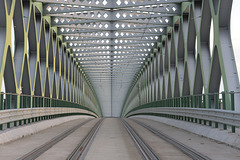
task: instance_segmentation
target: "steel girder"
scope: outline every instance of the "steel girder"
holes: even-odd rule
[[[70,5],[70,7],[72,7],[71,5],[75,5],[79,7],[80,6],[101,8],[104,9],[113,8],[118,9],[126,7],[130,7],[143,6],[143,5],[150,9],[151,5],[160,5],[162,6],[163,4],[180,3],[190,1],[188,0],[158,0],[154,1],[156,0],[147,1],[149,0],[141,1],[136,0],[124,2],[120,0],[106,1],[108,0],[98,0],[94,1],[90,0],[78,0],[80,1],[72,0],[68,1],[64,0],[33,0],[36,2],[42,2],[52,4],[59,4]],[[150,4],[150,7],[147,6],[149,6]],[[155,6],[152,6],[153,7]]]

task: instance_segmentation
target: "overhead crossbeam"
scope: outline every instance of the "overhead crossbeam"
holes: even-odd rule
[[[94,44],[95,45],[105,46],[112,45],[130,44],[140,44],[145,43],[143,44],[152,43],[159,42],[155,40],[139,40],[119,39],[121,40],[117,39],[116,39],[111,42],[110,40],[112,39],[97,39],[92,41],[90,40],[81,40],[74,42],[69,41],[68,45],[71,45],[67,47],[71,47],[72,45],[77,46],[85,46]]]
[[[119,60],[123,60],[121,61],[125,60],[133,62],[133,61],[142,62],[140,61],[145,61],[145,56],[144,58],[140,57],[139,58],[133,57],[127,57],[115,58],[111,57],[107,58],[101,58],[91,59],[87,58],[83,57],[85,58],[78,58],[79,61],[84,60],[84,62],[102,62],[108,60],[110,60],[114,62]]]
[[[116,69],[121,68],[125,70],[126,69],[137,69],[142,67],[140,63],[139,65],[137,64],[138,65],[128,66],[126,68],[125,64],[120,64],[112,66],[104,65],[98,66],[92,65],[86,66],[88,67],[83,69],[87,71],[89,69],[95,69],[93,70],[97,69],[101,70],[110,69]]]
[[[119,51],[123,52],[124,51],[128,52],[126,51],[136,51],[134,52],[141,51],[149,51],[147,52],[152,53],[153,51],[153,50],[150,46],[148,47],[128,47],[124,46],[124,47],[119,46],[118,48],[118,46],[114,46],[114,49],[112,46],[108,46],[104,48],[99,47],[88,49],[90,48],[86,49],[88,48],[84,49],[80,49],[80,51],[87,53],[86,52],[92,53],[90,52],[105,52],[110,54],[112,52]],[[77,49],[79,48],[77,47],[72,47],[74,49],[72,50]],[[111,51],[111,52],[109,51],[110,49]]]
[[[140,12],[139,14],[132,14],[132,16],[128,16],[126,15],[131,15],[131,11],[115,11],[111,12],[105,12],[104,15],[108,15],[112,14],[116,16],[107,17],[109,16],[104,16],[107,18],[96,17],[89,15],[76,14],[70,13],[66,13],[60,16],[62,17],[54,17],[58,15],[53,15],[53,25],[62,24],[77,24],[74,22],[76,19],[80,20],[84,19],[91,20],[95,20],[100,21],[100,20],[104,22],[113,21],[129,20],[140,19],[148,19],[152,18],[154,19],[164,17],[176,16],[180,14],[181,13],[163,13],[145,14]],[[87,21],[83,23],[90,23],[95,21],[91,21],[87,22]],[[100,16],[100,13],[99,14]],[[124,16],[125,15],[127,16]]]
[[[105,44],[91,44],[77,43],[69,43],[68,47],[70,47],[74,46],[79,48],[80,49],[89,48],[96,47],[96,45],[99,47],[105,48],[103,47],[106,46],[117,46],[118,48],[122,46],[122,48],[127,45],[130,47],[130,46],[133,47],[145,46],[149,47],[147,46],[155,47],[158,45],[155,42],[157,41],[148,41],[150,42],[140,43],[142,42],[136,43],[120,42],[109,43]]]
[[[129,63],[125,62],[116,62],[108,63],[110,62],[107,62],[103,63],[93,63],[83,64],[80,66],[85,67],[98,67],[102,66],[106,67],[110,67],[114,66],[114,63],[116,67],[119,67],[120,65],[126,67],[125,65],[134,66],[135,65],[140,66],[141,65],[141,61],[140,63],[135,63],[127,62]]]
[[[101,60],[94,61],[88,60],[80,61],[82,60],[77,60],[77,62],[79,62],[86,66],[87,65],[97,65],[95,66],[105,64],[109,65],[114,64],[128,64],[130,65],[135,64],[139,64],[143,62],[144,62],[144,60],[132,59],[126,59],[125,61],[121,60],[123,61],[119,60],[111,60],[109,59],[107,60],[103,61],[105,60],[99,61]]]
[[[149,41],[150,40],[155,40],[153,39],[158,40],[160,39],[160,36],[144,36],[142,37],[138,38],[140,37],[136,37],[130,38],[132,37],[122,39],[119,37],[120,38],[111,39],[114,40],[116,39],[121,40],[137,40],[141,38],[143,40]],[[86,41],[90,41],[99,40],[99,37],[94,38],[90,38],[84,37],[78,40]],[[101,39],[105,39],[107,38],[103,38]]]
[[[153,34],[147,34],[143,33],[141,34],[137,33],[127,34],[121,33],[123,34],[119,33],[114,34],[116,35],[113,34],[109,36],[99,35],[100,36],[91,35],[79,36],[75,36],[74,39],[70,39],[69,41],[69,37],[65,37],[65,39],[68,39],[64,41],[67,42],[72,42],[82,40],[86,40],[90,38],[93,39],[120,39],[125,38],[123,39],[132,38],[137,38],[141,37],[139,38],[146,37],[155,37],[155,36],[159,38],[159,35],[165,35],[163,34],[157,34],[151,33]]]
[[[155,0],[147,1],[149,0],[141,1],[128,1],[124,3],[118,0],[98,0],[94,1],[78,0],[68,0],[70,1],[62,0],[55,1],[49,0],[34,0],[32,1],[39,2],[40,2],[52,4],[57,4],[72,5],[79,6],[92,7],[105,9],[112,8],[119,9],[129,7],[135,7],[145,5],[159,5],[175,3],[187,2],[190,0]],[[79,3],[80,1],[80,5]]]
[[[73,46],[78,46],[79,50],[81,48],[90,47],[97,46],[95,45],[102,46],[107,46],[111,45],[114,46],[112,45],[117,46],[127,46],[125,45],[134,46],[150,46],[155,47],[158,45],[155,42],[157,41],[150,41],[149,42],[141,43],[139,42],[137,43],[138,42],[134,43],[125,42],[119,43],[121,42],[117,43],[113,42],[105,44],[102,43],[98,44],[100,43],[96,43],[88,44],[79,42],[77,43],[69,43],[68,46],[69,48]]]
[[[80,53],[78,54],[82,53],[86,54],[97,53],[101,54],[104,53],[107,55],[110,55],[112,51],[114,54],[114,52],[118,53],[117,52],[121,53],[126,52],[126,53],[128,52],[132,52],[147,53],[152,53],[153,51],[153,49],[147,48],[149,49],[143,48],[145,49],[124,49],[126,50],[122,49],[115,49],[111,51],[108,50],[110,49],[106,49],[90,50],[85,50],[79,49],[79,50],[78,52],[78,48],[73,48],[72,51],[72,53]]]
[[[135,71],[139,69],[137,67],[136,69],[134,68],[135,69],[129,68],[119,68],[121,69],[113,68],[104,68],[106,69],[100,68],[85,68],[84,71],[88,71],[99,72],[103,71],[106,72],[113,72],[111,71],[121,72],[121,74],[123,70],[126,71]]]
[[[104,8],[92,6],[81,5],[77,5],[51,4],[45,3],[43,6],[44,10],[44,14],[48,15],[49,14],[57,14],[69,12],[81,12],[92,11],[105,10],[109,10],[109,9],[113,10],[113,7],[109,6],[109,8]],[[126,6],[121,8],[117,8],[117,9],[122,10],[141,11],[146,12],[152,11],[150,12],[165,13],[174,12],[179,9],[180,4],[160,4],[158,5],[136,6]]]
[[[77,33],[80,29],[84,29],[96,31],[100,30],[107,31],[117,31],[124,30],[153,28],[159,28],[169,26],[172,24],[173,24],[171,16],[170,18],[152,18],[155,23],[148,23],[149,19],[143,19],[145,20],[144,24],[143,21],[139,21],[142,23],[139,23],[135,21],[131,22],[132,21],[115,21],[111,22],[99,21],[93,21],[78,19],[69,18],[59,17],[52,17],[52,22],[53,26],[60,27],[70,28],[75,28]],[[65,30],[61,29],[62,33]]]
[[[95,39],[91,41],[92,40],[86,40],[72,41],[68,41],[68,47],[76,46],[75,47],[87,46],[91,47],[91,45],[108,46],[110,45],[115,46],[115,45],[118,46],[126,44],[129,45],[140,44],[144,44],[148,45],[149,44],[156,43],[156,45],[151,45],[153,46],[157,46],[157,44],[158,40],[154,40],[156,39],[150,37],[150,38],[144,40],[140,40],[128,39],[115,39],[111,41],[111,39]],[[159,38],[158,36],[157,39]],[[66,42],[65,40],[64,42]]]
[[[80,33],[70,34],[66,34],[65,36],[65,40],[68,41],[77,41],[83,37],[89,37],[94,38],[99,37],[99,39],[104,38],[111,39],[124,38],[144,36],[157,36],[166,34],[166,30],[162,28],[158,29],[155,28],[151,29],[147,29],[137,30],[135,33],[134,30],[122,31],[121,32],[117,31],[111,32],[107,31],[99,32],[100,31],[94,32]]]
[[[134,57],[132,56],[137,57],[142,56],[147,56],[149,54],[147,52],[147,55],[146,54],[146,53],[141,53],[135,52],[137,53],[132,53],[124,54],[126,53],[122,54],[115,54],[110,56],[117,57],[123,57],[121,56],[128,57]],[[80,57],[91,58],[102,57],[106,57],[106,54],[82,54],[82,53],[80,54],[76,53],[78,54],[73,54],[73,57],[77,58]]]

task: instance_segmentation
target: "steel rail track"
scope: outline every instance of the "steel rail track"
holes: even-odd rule
[[[143,158],[147,160],[159,160],[159,158],[155,152],[154,154],[154,152],[143,140],[131,126],[123,119],[121,121],[123,125],[126,129],[129,134],[135,143],[142,154]]]
[[[53,138],[49,141],[42,145],[34,149],[28,153],[23,156],[17,159],[20,160],[33,160],[40,156],[42,154],[56,144],[65,138],[79,128],[92,120],[93,119],[88,119],[90,120],[87,120],[65,131],[57,136]]]
[[[194,160],[211,160],[210,158],[204,155],[189,147],[168,136],[161,132],[155,129],[144,123],[137,120],[132,119],[132,121],[133,121],[145,128],[157,136],[171,144],[184,153],[190,157]]]
[[[80,160],[84,159],[86,155],[88,150],[94,139],[103,121],[103,119],[99,120],[89,132],[81,141],[78,145],[68,157],[67,160]]]

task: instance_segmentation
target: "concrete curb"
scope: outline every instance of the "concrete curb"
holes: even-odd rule
[[[46,129],[62,124],[69,121],[75,120],[81,118],[90,118],[92,117],[80,115],[82,116],[76,115],[78,116],[73,116],[57,118],[56,119],[46,120],[34,123],[27,125],[17,127],[9,129],[10,130],[5,130],[2,132],[0,132],[0,144],[2,144],[10,142],[24,137],[27,136],[34,134]]]
[[[235,148],[236,148],[240,149],[240,134],[239,130],[236,130],[236,133],[233,133],[228,130],[222,130],[218,128],[214,128],[197,124],[188,122],[171,119],[161,117],[153,116],[139,115],[137,116],[132,116],[132,118],[142,118],[151,120],[159,122],[172,126],[194,133],[201,136],[206,137],[219,142],[224,143]]]

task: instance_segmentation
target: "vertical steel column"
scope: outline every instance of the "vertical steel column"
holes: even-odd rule
[[[222,92],[222,109],[225,110],[226,110],[226,96],[225,92]]]
[[[11,109],[11,98],[12,98],[10,94],[8,94],[6,95],[7,99],[7,109]]]
[[[4,97],[2,93],[0,96],[0,110],[4,110],[4,98],[2,97]]]
[[[219,97],[218,93],[214,93],[214,103],[215,109],[219,109]]]
[[[233,91],[230,92],[231,100],[231,110],[234,111],[235,110],[235,106],[234,93]]]

